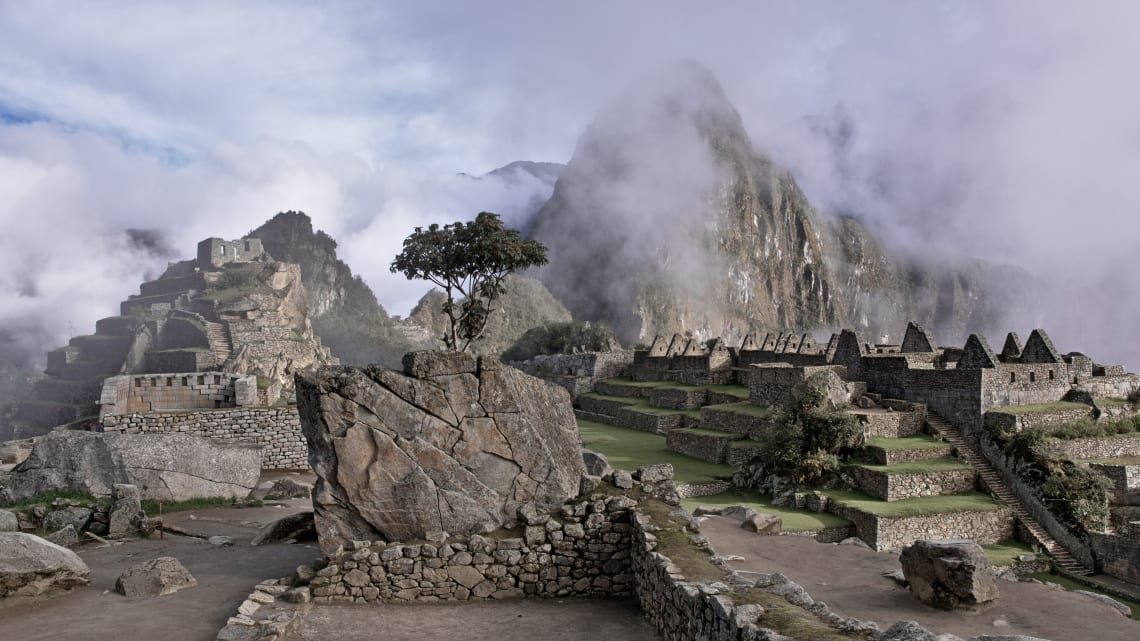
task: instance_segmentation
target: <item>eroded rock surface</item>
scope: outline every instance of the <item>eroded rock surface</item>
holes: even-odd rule
[[[298,405],[312,465],[318,477],[314,491],[316,524],[322,547],[326,552],[347,541],[365,539],[397,541],[424,539],[431,532],[472,533],[491,530],[514,520],[521,505],[532,504],[540,511],[551,511],[576,494],[585,469],[580,450],[580,438],[567,391],[490,359],[455,353],[413,352],[404,357],[404,373],[372,366],[364,368],[334,367],[297,375]]]
[[[261,467],[260,446],[213,440],[207,438],[175,433],[151,434],[103,434],[62,430],[38,438],[29,457],[10,473],[6,492],[8,500],[21,500],[51,491],[76,491],[102,497],[111,496],[114,484],[132,484],[139,488],[141,498],[174,501],[203,497],[244,498],[256,487]]]
[[[911,591],[923,602],[936,607],[946,609],[975,606],[996,599],[998,594],[997,585],[981,545],[966,539],[945,539],[941,540],[920,540],[903,550],[899,557],[903,572]]]
[[[0,597],[13,596],[35,596],[52,591],[64,590],[89,585],[89,568],[74,552],[36,536],[25,533],[0,533]]]
[[[115,590],[128,597],[153,597],[171,594],[180,590],[197,586],[197,581],[183,565],[175,557],[160,557],[131,567],[122,573],[116,582]]]

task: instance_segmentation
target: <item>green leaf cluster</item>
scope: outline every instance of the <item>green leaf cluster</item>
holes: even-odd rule
[[[496,299],[504,292],[503,280],[514,271],[547,264],[546,248],[539,242],[521,237],[518,231],[505,227],[497,214],[482,212],[472,221],[442,225],[433,224],[426,228],[417,227],[403,242],[403,249],[390,265],[390,272],[404,274],[407,278],[427,280],[439,286],[448,298],[442,308],[450,323],[442,340],[448,350],[464,351],[483,334]]]

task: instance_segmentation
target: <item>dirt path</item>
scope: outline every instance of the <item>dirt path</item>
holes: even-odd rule
[[[286,507],[212,509],[166,515],[165,521],[201,535],[225,535],[235,539],[232,547],[215,547],[198,538],[168,535],[162,540],[142,540],[107,548],[84,547],[75,550],[91,568],[91,587],[47,599],[6,599],[0,602],[0,640],[42,641],[211,641],[258,581],[291,574],[299,564],[310,562],[321,554],[315,544],[248,546],[248,542],[262,524],[306,507],[307,501],[297,501]],[[147,599],[129,599],[113,591],[115,581],[126,567],[161,556],[175,556],[197,580],[199,586],[170,595]]]
[[[921,604],[904,588],[881,576],[883,572],[899,569],[897,555],[875,552],[861,547],[821,544],[805,537],[789,536],[762,537],[741,529],[738,522],[718,517],[710,517],[702,523],[702,533],[707,536],[719,555],[741,555],[745,560],[729,562],[732,569],[756,572],[781,572],[804,587],[815,599],[825,601],[832,610],[844,616],[876,621],[884,629],[898,620],[915,620],[936,634],[947,632],[966,638],[979,635],[1029,635],[1057,641],[1135,641],[1140,638],[1140,622],[1125,618],[1114,610],[1082,595],[1052,590],[1040,584],[999,581],[999,599],[978,613],[946,612]]]
[[[469,641],[655,641],[656,637],[648,621],[643,618],[635,600],[564,599],[546,600],[535,599],[444,605],[321,606],[313,608],[296,634],[286,641],[371,641],[382,638],[386,641],[424,641],[450,639]]]

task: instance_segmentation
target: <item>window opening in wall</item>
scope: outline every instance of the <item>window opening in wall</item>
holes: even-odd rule
[[[219,375],[215,375],[214,378],[214,384],[216,385],[220,385],[221,383],[221,378]]]
[[[1030,372],[1029,379],[1030,382],[1035,382],[1035,372]]]
[[[150,379],[151,387],[157,387],[158,385],[158,379],[156,378],[152,378]]]
[[[143,379],[139,378],[135,378],[137,379],[134,379],[135,385],[137,387],[142,387],[143,385]]]
[[[1010,382],[1015,384],[1016,380],[1016,373],[1011,371],[1010,376]]]
[[[1053,370],[1049,370],[1048,373],[1049,380],[1055,380],[1055,375]]]
[[[205,385],[205,377],[201,375],[200,374],[197,378],[197,384],[200,385]]]
[[[1074,376],[1072,382],[1074,384],[1078,384],[1078,377],[1076,376]]]
[[[190,385],[189,381],[189,377],[182,377],[182,381],[181,382],[182,386],[188,386]]]
[[[219,255],[224,257],[225,253],[225,247],[223,246],[219,246]]]
[[[166,377],[165,382],[166,386],[169,387],[173,386],[173,377]]]

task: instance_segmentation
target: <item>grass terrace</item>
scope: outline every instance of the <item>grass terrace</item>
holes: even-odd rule
[[[682,410],[656,407],[650,405],[647,399],[631,397],[609,396],[593,393],[588,393],[581,396],[585,397],[614,402],[623,405],[625,409],[633,411],[656,416],[687,415],[695,419],[699,419],[699,410]]]
[[[851,465],[877,472],[888,474],[913,474],[970,469],[970,465],[960,459],[952,457],[940,457],[942,458],[924,459],[924,460],[886,465],[860,464],[856,463]]]
[[[976,511],[994,511],[1004,509],[1003,505],[988,495],[979,492],[914,498],[890,502],[877,499],[856,491],[826,490],[821,492],[841,505],[881,517],[890,518],[922,516],[949,513]]]
[[[764,418],[768,418],[774,415],[778,410],[774,407],[757,405],[745,401],[743,402],[704,406],[711,410],[731,412]]]
[[[1008,540],[1001,543],[982,545],[986,557],[992,565],[999,566],[1006,566],[1013,565],[1016,561],[1017,556],[1024,554],[1037,554],[1028,544],[1018,541],[1012,540]]]
[[[705,387],[708,391],[722,394],[735,396],[743,400],[747,400],[749,396],[749,392],[747,387],[742,385],[710,385]]]
[[[1085,404],[1072,402],[1062,402],[1057,402],[1031,405],[1009,406],[1001,406],[990,408],[989,412],[1014,415],[1017,416],[1039,414],[1050,414],[1068,411],[1091,411],[1091,406]]]
[[[786,532],[809,532],[834,527],[850,526],[850,521],[829,513],[818,513],[803,509],[772,506],[770,497],[754,492],[739,490],[732,490],[715,496],[697,497],[682,500],[682,506],[691,512],[699,505],[724,506],[739,505],[752,508],[759,512],[777,515],[782,518],[782,530]]]
[[[889,451],[896,451],[926,449],[941,449],[949,446],[948,443],[930,435],[924,434],[914,435],[894,438],[886,437],[873,437],[867,439],[865,445]]]
[[[668,463],[673,465],[676,483],[706,483],[731,477],[735,470],[732,466],[706,462],[667,450],[665,438],[656,434],[579,419],[578,423],[584,447],[604,454],[614,468],[632,471],[646,465]]]

